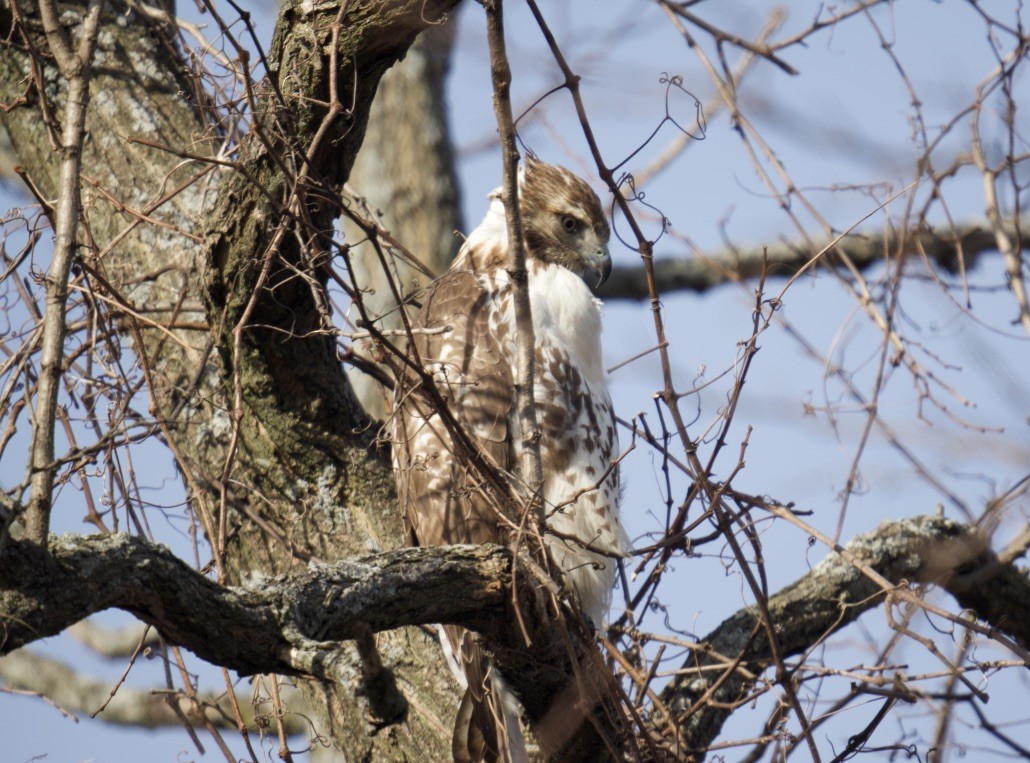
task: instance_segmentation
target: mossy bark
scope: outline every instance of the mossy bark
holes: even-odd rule
[[[350,2],[337,32],[337,55],[330,50],[341,4],[290,2],[282,8],[268,56],[271,77],[258,91],[257,123],[238,150],[240,172],[182,158],[181,151],[205,157],[217,150],[226,133],[182,58],[170,30],[114,1],[107,4],[96,57],[84,163],[85,212],[96,258],[84,257],[131,306],[162,307],[151,319],[195,326],[163,332],[141,324],[126,336],[153,372],[152,402],[191,475],[192,500],[216,511],[231,433],[237,380],[241,391],[238,450],[230,472],[227,583],[297,567],[297,552],[329,561],[405,544],[388,461],[372,446],[372,435],[348,385],[332,336],[308,333],[324,325],[309,283],[288,278],[295,266],[324,279],[310,259],[314,251],[328,252],[340,190],[363,138],[369,109],[382,74],[401,57],[430,20],[441,18],[454,2],[417,2]],[[317,731],[349,759],[446,759],[449,748],[447,708],[457,707],[455,688],[432,640],[418,628],[380,635],[379,651],[413,701],[407,722],[373,734],[351,647],[342,645],[338,682],[304,687],[307,703],[321,717]],[[38,95],[25,86],[33,61],[44,73],[48,106],[59,105],[64,95],[33,5],[18,3],[35,58],[16,30],[0,57],[0,102],[16,107],[1,116],[18,161],[45,195],[53,195],[58,170]],[[336,61],[342,110],[312,151],[312,139],[326,119],[331,64]],[[305,224],[302,231],[290,206],[298,170],[306,177],[299,196]],[[62,19],[73,36],[84,4],[61,7]],[[236,353],[234,332],[255,293],[259,292]],[[170,225],[142,224],[111,198]],[[277,529],[289,543],[275,542],[254,523],[255,516]],[[152,204],[206,168],[209,172],[153,209]],[[0,13],[5,35],[12,27],[11,7],[4,4]],[[256,289],[267,257],[271,265],[263,290]],[[289,235],[275,237],[279,224],[289,226]],[[297,237],[314,245],[301,250]],[[206,320],[212,331],[195,330]]]

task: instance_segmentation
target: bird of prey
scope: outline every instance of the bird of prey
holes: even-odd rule
[[[601,304],[588,285],[601,285],[610,273],[609,228],[601,203],[588,184],[566,169],[528,157],[520,169],[518,189],[523,226],[535,348],[534,389],[542,467],[543,539],[552,565],[581,611],[600,626],[608,608],[616,574],[616,560],[629,546],[618,517],[619,486],[616,426],[601,353]],[[515,409],[517,337],[509,245],[501,189],[492,192],[486,217],[468,238],[449,270],[427,289],[413,327],[409,356],[425,369],[427,378],[408,372],[399,379],[395,393],[392,437],[395,473],[401,505],[417,545],[506,542],[523,518],[509,516],[468,453],[469,441],[485,461],[514,483],[520,480],[515,446],[521,437]],[[443,626],[440,637],[457,677],[466,687],[453,742],[454,759],[461,761],[513,761],[526,759],[517,702],[473,635],[456,626]]]

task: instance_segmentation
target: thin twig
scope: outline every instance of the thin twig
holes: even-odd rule
[[[513,286],[517,340],[515,417],[519,427],[517,458],[525,485],[527,509],[535,508],[537,529],[542,533],[545,525],[544,503],[536,497],[543,482],[539,433],[534,395],[535,365],[535,341],[529,291],[525,244],[519,200],[517,173],[518,157],[510,98],[511,71],[505,48],[502,0],[492,0],[485,4],[487,20],[487,33],[490,51],[494,109],[499,131],[503,160],[503,196],[510,254],[509,274]]]

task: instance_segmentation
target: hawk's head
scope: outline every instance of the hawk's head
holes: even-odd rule
[[[603,284],[612,269],[607,245],[610,235],[610,229],[598,197],[587,183],[563,167],[547,164],[527,155],[519,178],[521,210],[528,257],[561,265],[595,286]]]

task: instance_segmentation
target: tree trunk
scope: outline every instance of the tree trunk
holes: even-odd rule
[[[107,4],[96,55],[84,158],[84,204],[90,240],[81,260],[128,313],[142,305],[163,307],[145,315],[152,323],[124,322],[133,347],[150,371],[152,403],[187,475],[191,504],[224,554],[224,582],[287,570],[312,557],[328,561],[405,544],[387,457],[371,449],[372,437],[340,364],[333,335],[302,336],[326,319],[313,290],[283,277],[317,253],[327,254],[340,192],[360,147],[377,83],[431,20],[441,18],[453,2],[409,3],[350,3],[342,24],[334,29],[341,3],[284,5],[268,57],[272,85],[259,94],[258,124],[237,149],[238,172],[183,157],[217,155],[232,127],[214,122],[209,99],[199,91],[168,27],[114,2]],[[378,636],[378,650],[412,699],[406,723],[376,734],[375,711],[357,691],[364,690],[354,643],[340,645],[335,683],[303,682],[306,702],[320,717],[316,730],[348,759],[445,759],[449,753],[449,714],[459,698],[433,638],[411,627]],[[51,98],[45,113],[57,113],[65,92],[51,57],[29,55],[29,46],[45,54],[47,44],[35,6],[18,4],[19,25],[0,59],[0,101],[13,108],[2,115],[19,163],[44,196],[53,197],[58,164],[36,94],[24,84],[33,64],[41,67]],[[331,64],[337,63],[340,101],[349,108],[327,118]],[[60,8],[73,36],[83,7],[70,5]],[[15,17],[7,4],[0,17],[6,35]],[[312,140],[324,122],[327,127],[320,143]],[[295,235],[313,245],[300,252]],[[141,213],[163,225],[139,222]],[[206,321],[213,332],[195,330]]]

